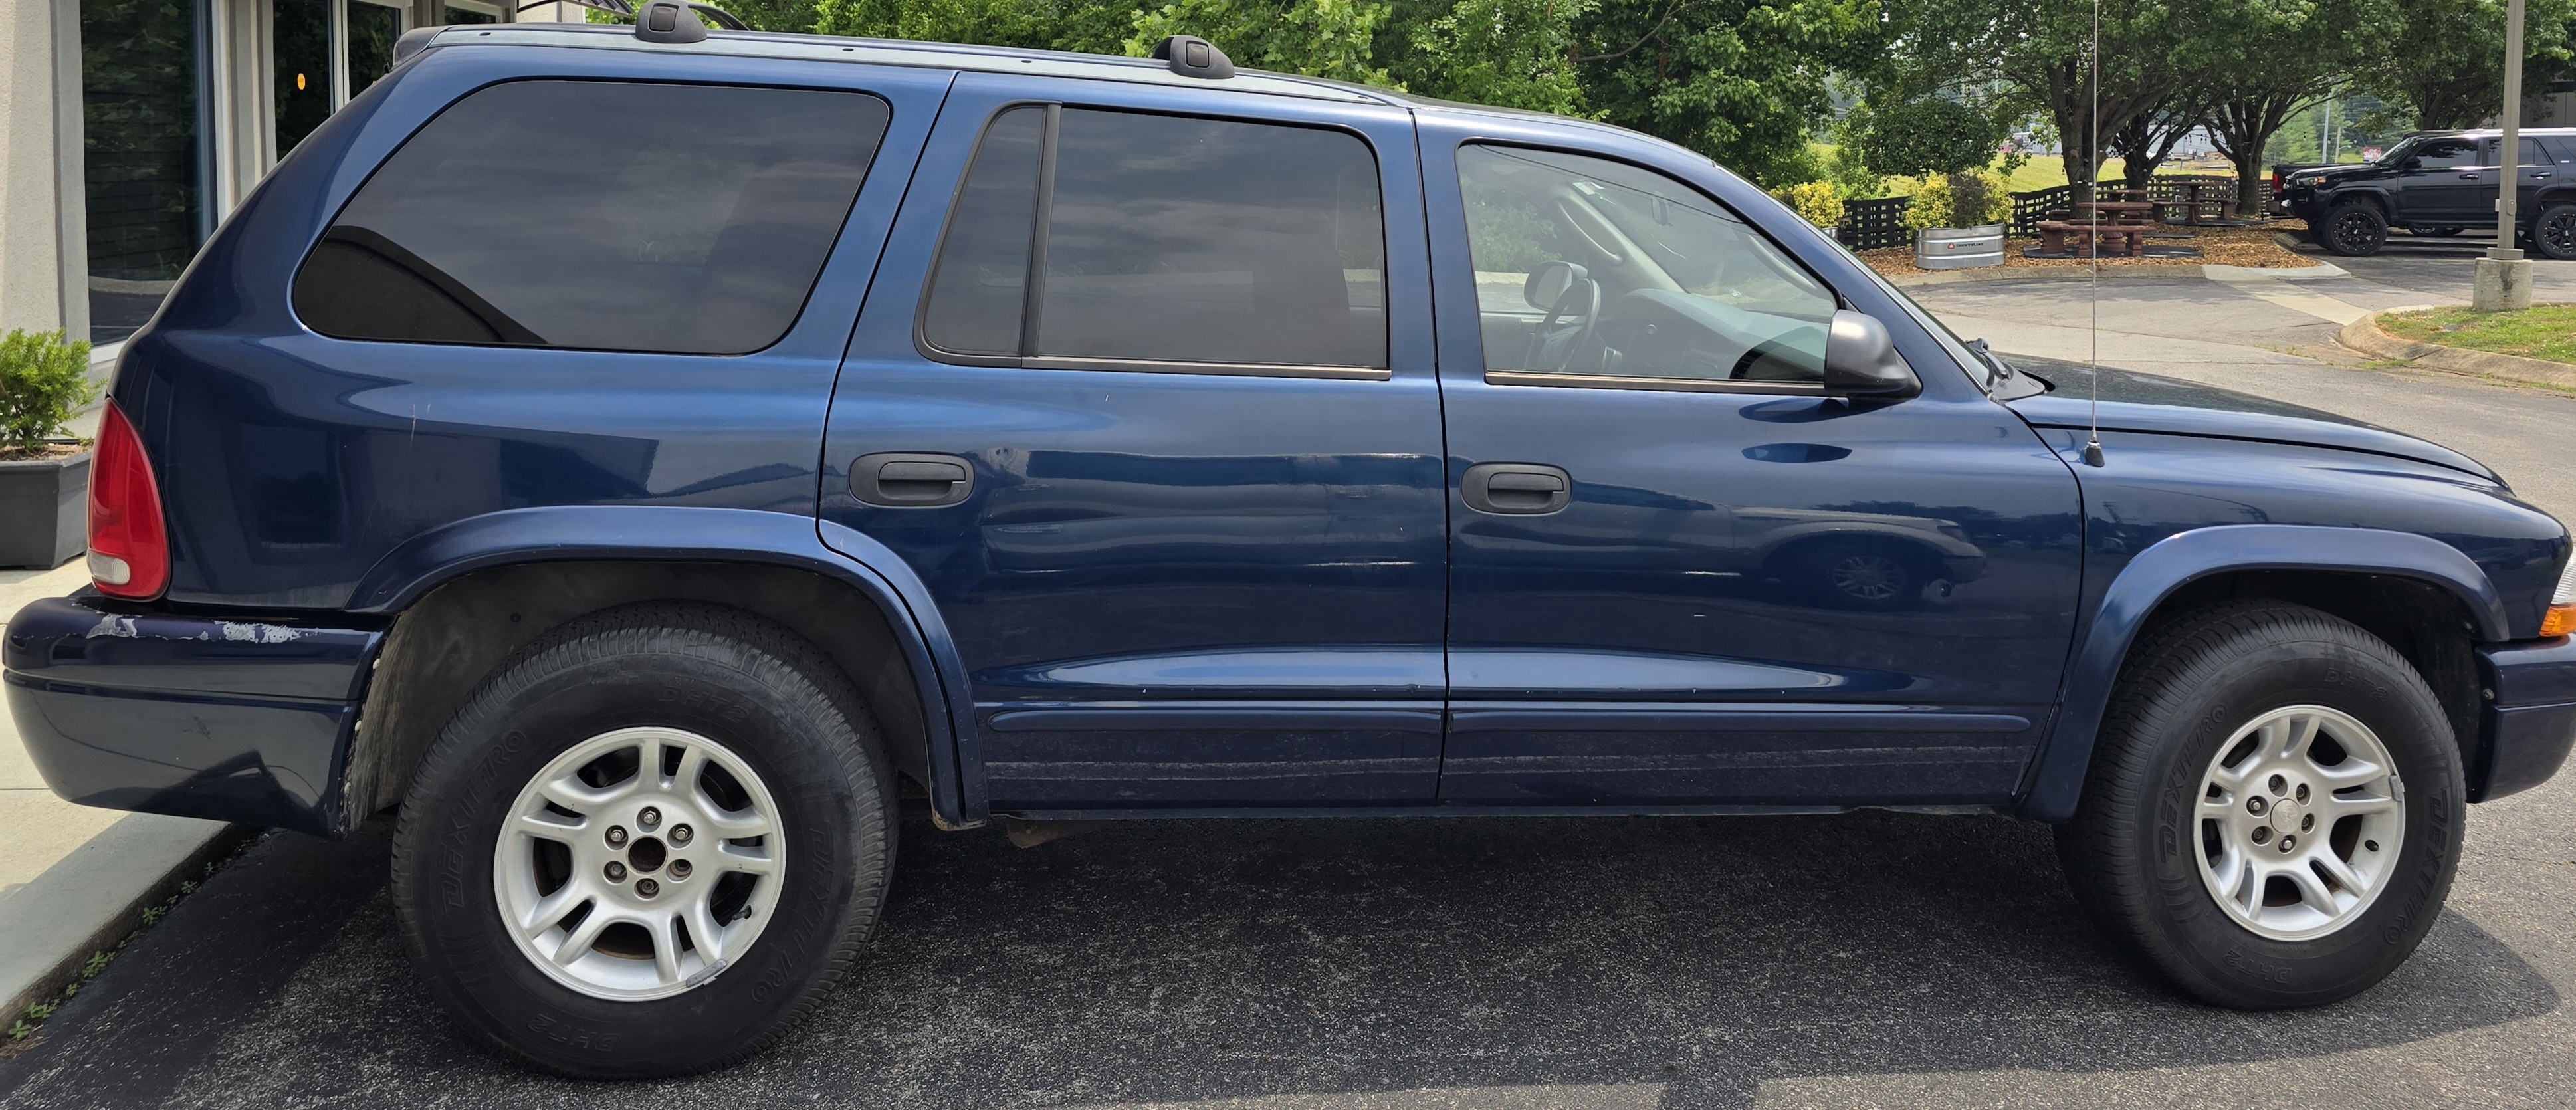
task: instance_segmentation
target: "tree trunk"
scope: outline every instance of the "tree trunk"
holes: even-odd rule
[[[2262,143],[2257,143],[2229,155],[2238,177],[2239,197],[2237,211],[2239,215],[2248,218],[2258,217],[2267,209],[2269,200],[2268,182],[2262,172],[2261,157]]]

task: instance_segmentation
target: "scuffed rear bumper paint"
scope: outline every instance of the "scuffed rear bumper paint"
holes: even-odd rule
[[[300,618],[252,619],[187,616],[127,609],[91,595],[40,600],[23,608],[7,627],[0,676],[21,738],[48,786],[68,800],[85,805],[250,823],[330,836],[341,829],[341,775],[369,669],[383,640],[383,630],[318,626]]]

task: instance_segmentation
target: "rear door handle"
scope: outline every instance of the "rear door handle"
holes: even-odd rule
[[[2483,174],[2472,172],[2470,173],[2463,173],[2459,175],[2460,179],[2465,180],[2482,180]]]
[[[1564,469],[1540,464],[1514,463],[1486,463],[1469,467],[1461,481],[1461,495],[1470,509],[1480,512],[1503,515],[1540,515],[1558,512],[1571,504],[1571,478]]]
[[[850,465],[849,479],[852,495],[864,503],[886,507],[940,507],[962,502],[973,489],[973,465],[963,457],[941,454],[892,452],[861,456]]]

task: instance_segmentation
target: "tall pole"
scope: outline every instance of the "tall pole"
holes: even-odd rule
[[[2482,313],[2527,309],[2531,303],[2530,262],[2517,246],[2519,226],[2517,205],[2520,176],[2519,119],[2521,112],[2525,0],[2509,0],[2504,65],[2504,100],[2501,113],[2502,132],[2498,155],[2499,191],[2496,207],[2497,221],[2496,245],[2477,261],[2471,308]]]
[[[2501,182],[2497,208],[2499,220],[2498,248],[2512,248],[2516,242],[2518,189],[2520,174],[2519,141],[2519,117],[2521,113],[2524,39],[2524,0],[2509,0],[2504,67],[2504,102],[2501,116],[2502,128],[2499,156]]]

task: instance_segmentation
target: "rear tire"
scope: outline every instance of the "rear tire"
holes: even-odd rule
[[[2248,1010],[2311,1006],[2345,999],[2382,980],[2411,954],[2437,918],[2456,868],[2466,799],[2459,752],[2444,709],[2419,676],[2388,645],[2352,624],[2314,610],[2272,602],[2238,602],[2179,617],[2142,637],[2112,699],[2076,817],[2056,831],[2068,883],[2100,926],[2182,992],[2216,1005]]]
[[[2330,252],[2342,256],[2367,256],[2377,253],[2385,244],[2388,228],[2385,216],[2375,204],[2364,200],[2351,200],[2337,205],[2326,213],[2318,241]]]
[[[414,777],[396,833],[392,889],[401,926],[427,986],[474,1040],[547,1070],[591,1080],[670,1077],[724,1066],[761,1050],[819,1002],[844,974],[873,929],[891,871],[896,831],[892,783],[871,720],[849,684],[818,650],[784,629],[735,610],[695,603],[645,603],[582,618],[529,646],[487,681],[442,732]]]
[[[2538,253],[2554,260],[2576,259],[2576,203],[2554,202],[2544,206],[2531,223],[2528,237],[2532,248]]]

